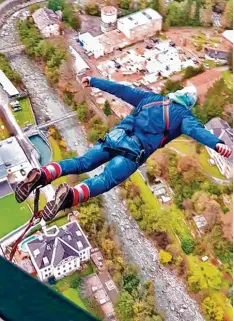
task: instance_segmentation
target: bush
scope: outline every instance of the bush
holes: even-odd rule
[[[10,65],[8,61],[4,55],[0,53],[0,68],[10,80],[16,84],[21,84],[22,82],[20,75],[20,74],[13,70]]]
[[[172,260],[172,256],[169,252],[162,250],[161,249],[159,253],[160,263],[163,264],[167,264],[171,262]]]
[[[169,93],[174,92],[183,88],[182,83],[179,81],[177,81],[167,80],[164,86],[164,87],[161,92],[162,95],[167,95]]]
[[[181,245],[182,249],[185,253],[186,254],[188,255],[192,253],[194,249],[195,245],[193,240],[189,237],[184,237],[181,242]]]
[[[202,64],[199,68],[195,68],[191,66],[190,66],[185,69],[185,73],[183,79],[188,79],[193,77],[204,72],[205,70],[204,66]]]
[[[111,112],[110,103],[107,101],[109,100],[106,100],[104,106],[104,114],[108,117],[110,114],[111,116]]]

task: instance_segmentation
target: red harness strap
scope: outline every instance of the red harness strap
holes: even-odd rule
[[[10,261],[12,261],[16,251],[19,244],[23,239],[28,230],[33,226],[39,223],[42,217],[42,211],[39,211],[38,208],[40,192],[40,190],[38,187],[35,192],[34,207],[34,213],[32,217],[28,223],[24,231],[15,242],[10,253]]]
[[[169,109],[168,107],[171,102],[170,101],[166,104],[164,104],[164,112],[165,128],[164,135],[160,143],[160,147],[163,147],[164,146],[169,135]]]

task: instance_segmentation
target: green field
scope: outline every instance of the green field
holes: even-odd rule
[[[80,307],[86,310],[87,310],[87,309],[80,297],[78,292],[77,290],[72,288],[69,288],[62,292],[62,293],[65,297]]]
[[[20,99],[19,102],[22,109],[21,111],[15,112],[12,111],[15,118],[20,127],[24,127],[30,124],[35,124],[33,113],[33,111],[32,111],[29,98],[28,97],[26,98]]]
[[[156,209],[160,210],[160,204],[158,200],[152,193],[150,189],[143,179],[139,173],[140,172],[135,172],[130,178],[130,180],[140,188],[140,194],[145,203]]]
[[[5,123],[4,122],[2,118],[0,116],[0,140],[2,140],[7,139],[10,135]]]
[[[214,177],[220,179],[226,179],[219,171],[216,165],[213,166],[209,165],[208,161],[210,157],[204,146],[201,148],[201,152],[200,154],[196,153],[196,144],[193,140],[182,137],[171,142],[167,145],[167,148],[172,147],[179,151],[180,152],[186,155],[198,157],[198,158],[203,169],[206,174]]]
[[[20,204],[17,203],[13,194],[0,199],[0,237],[2,237],[25,223],[30,219],[31,215],[31,213],[26,203]]]
[[[227,70],[223,72],[222,75],[223,78],[228,88],[232,89],[233,87],[233,74],[229,71]]]

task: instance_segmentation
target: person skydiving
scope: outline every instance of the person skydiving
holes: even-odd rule
[[[17,185],[15,193],[16,200],[20,203],[26,200],[30,193],[38,187],[45,186],[55,180],[59,177],[72,174],[81,174],[92,170],[107,162],[107,164],[100,175],[87,179],[73,188],[65,183],[61,184],[57,189],[53,200],[48,202],[42,211],[42,215],[45,221],[49,221],[53,219],[59,211],[75,206],[86,201],[90,198],[105,193],[125,180],[138,169],[139,166],[143,164],[152,153],[182,134],[188,135],[199,142],[213,149],[218,153],[227,158],[231,155],[232,151],[225,143],[205,128],[195,117],[192,113],[191,109],[195,104],[197,100],[197,92],[194,86],[190,85],[182,89],[164,96],[152,92],[144,91],[111,81],[92,77],[86,77],[82,80],[84,87],[95,87],[108,93],[112,94],[135,107],[131,115],[126,116],[123,120],[101,139],[86,153],[82,156],[75,158],[63,160],[59,162],[53,162],[47,166],[43,166],[39,169],[35,168],[30,171],[25,179]]]

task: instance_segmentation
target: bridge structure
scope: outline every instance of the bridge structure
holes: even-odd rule
[[[39,125],[36,127],[40,130],[43,129],[48,128],[48,127],[60,122],[76,116],[77,116],[77,112],[75,111],[69,113],[64,116],[57,119],[46,122]]]

